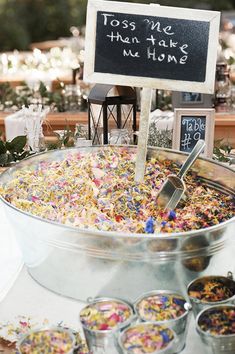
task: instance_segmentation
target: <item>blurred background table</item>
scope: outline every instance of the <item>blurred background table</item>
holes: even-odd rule
[[[44,124],[44,135],[47,137],[53,137],[53,130],[62,130],[68,125],[70,129],[74,130],[76,124],[88,124],[88,112],[67,112],[65,113],[49,113],[47,116],[47,120]],[[215,120],[215,135],[214,140],[225,139],[223,140],[228,141],[235,149],[235,114],[223,113],[216,113]],[[5,112],[0,112],[0,131],[5,132],[4,120],[6,116],[10,114]],[[137,127],[139,120],[139,115],[137,115]]]

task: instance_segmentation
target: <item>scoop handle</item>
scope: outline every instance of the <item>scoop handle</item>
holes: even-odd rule
[[[183,178],[186,173],[188,170],[193,164],[205,146],[205,141],[203,140],[198,140],[198,141],[189,155],[187,159],[184,163],[179,172],[178,175],[179,178]]]

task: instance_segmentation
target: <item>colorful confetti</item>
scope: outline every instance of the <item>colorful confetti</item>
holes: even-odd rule
[[[221,278],[217,277],[210,277],[206,278],[199,279],[194,282],[190,286],[188,292],[188,294],[191,298],[200,300],[202,302],[216,302],[226,300],[234,296],[235,294],[235,282],[231,281],[232,280],[227,279],[227,284],[226,285],[225,281],[222,276]],[[231,283],[229,287],[229,282]]]
[[[222,335],[228,335],[235,334],[235,306],[216,306],[216,307],[205,310],[201,315],[198,320],[198,325],[203,332],[206,332],[210,334],[215,336]]]
[[[150,324],[144,323],[146,324],[138,324],[129,328],[125,330],[121,336],[121,343],[126,353],[130,354],[134,354],[155,353],[160,351],[169,346],[169,344],[173,341],[174,337],[173,333],[170,329],[154,324]]]
[[[199,229],[218,224],[233,217],[235,210],[234,201],[231,197],[209,187],[200,181],[195,173],[189,172],[185,178],[187,189],[187,194],[174,211],[165,212],[158,208],[156,201],[156,194],[168,174],[178,172],[180,167],[170,160],[158,161],[155,157],[146,162],[146,172],[143,184],[134,182],[136,150],[123,147],[119,148],[110,147],[87,153],[69,153],[63,161],[51,162],[42,161],[36,167],[32,166],[19,170],[14,174],[14,178],[5,185],[0,186],[0,194],[9,202],[20,209],[40,217],[75,227],[96,229],[104,231],[118,231],[128,233],[166,233],[179,232]]]
[[[43,319],[43,320],[28,316],[23,315],[19,315],[12,319],[12,320],[4,322],[0,322],[0,337],[12,343],[18,341],[21,336],[37,328],[50,325],[49,324],[49,320],[47,319]]]
[[[15,344],[22,336],[27,334],[27,333],[36,329],[45,327],[46,328],[53,326],[47,318],[43,319],[35,317],[27,316],[23,315],[19,315],[8,321],[0,322],[0,349],[8,351],[6,350],[11,347],[11,353],[19,354],[19,351],[15,350]],[[80,333],[74,330],[72,330],[76,340],[77,351],[74,353],[81,354],[89,354],[88,351],[87,346],[85,342],[81,337]],[[62,328],[68,328],[68,326],[61,321],[55,325]]]
[[[41,354],[39,353],[48,354],[72,354],[74,347],[75,343],[75,339],[74,335],[67,330],[61,328],[59,329],[53,329],[55,330],[50,329],[35,331],[27,335],[26,336],[19,345],[19,350],[21,354]]]
[[[175,294],[170,294],[165,293],[159,294],[147,295],[138,301],[135,306],[137,314],[140,319],[144,321],[154,322],[161,321],[166,321],[179,318],[186,312],[184,305],[186,304],[186,300],[182,296]]]
[[[116,328],[120,327],[120,325],[126,322],[133,314],[131,307],[123,302],[114,300],[102,300],[93,303],[87,306],[81,310],[80,315],[80,320],[83,326],[91,330],[97,330],[101,331],[106,330],[112,330]]]

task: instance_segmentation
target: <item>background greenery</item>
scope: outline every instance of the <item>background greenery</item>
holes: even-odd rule
[[[56,39],[60,37],[67,37],[71,35],[70,30],[71,25],[80,27],[85,25],[86,11],[87,0],[0,0],[0,51],[4,51],[16,49],[23,50],[29,49],[30,43],[40,41]],[[188,7],[217,10],[228,10],[235,9],[235,0],[156,0],[129,0],[129,2],[135,2],[146,3],[155,2],[162,5],[171,6]]]

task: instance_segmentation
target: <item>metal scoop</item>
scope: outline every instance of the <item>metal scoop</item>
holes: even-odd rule
[[[186,173],[195,161],[205,146],[205,140],[199,140],[184,163],[179,172],[177,176],[172,174],[168,176],[166,180],[163,184],[157,196],[157,202],[160,207],[164,209],[169,209],[171,210],[175,208],[181,199],[186,189],[185,182],[184,184],[183,178]]]

